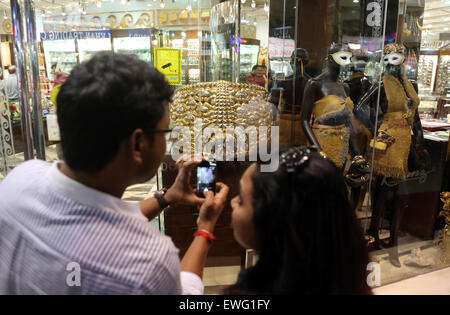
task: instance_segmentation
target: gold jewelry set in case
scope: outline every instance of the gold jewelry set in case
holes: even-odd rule
[[[434,61],[425,59],[425,56],[421,56],[419,60],[418,79],[417,79],[420,84],[424,86],[424,88],[433,88],[431,85],[432,81],[433,67],[433,62]]]
[[[201,119],[201,127],[203,130],[207,127],[219,128],[222,134],[218,135],[214,133],[207,139],[203,138],[203,143],[207,143],[217,139],[217,137],[223,137],[226,141],[227,132],[227,128],[234,128],[239,126],[245,129],[251,126],[257,127],[268,126],[268,139],[270,139],[270,128],[273,124],[273,117],[272,106],[268,101],[268,92],[265,88],[255,85],[244,83],[234,83],[226,81],[201,83],[184,86],[176,90],[170,110],[171,120],[172,127],[189,127],[195,134],[204,135],[194,128],[199,123],[198,119]],[[191,137],[191,149],[194,148],[195,139]],[[252,144],[246,141],[246,151],[248,154],[248,147]],[[235,145],[237,141],[237,136],[233,134]]]

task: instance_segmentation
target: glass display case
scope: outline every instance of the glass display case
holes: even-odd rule
[[[236,47],[232,42],[235,35],[234,32],[234,24],[230,24],[226,25],[222,25],[217,32],[213,32],[211,42],[211,77],[212,81],[224,80],[229,81],[234,81],[235,77],[235,70],[234,66],[236,59],[235,51]]]
[[[436,88],[439,93],[444,93],[445,89],[450,88],[450,51],[442,51],[440,56],[437,82],[437,86]]]
[[[100,38],[98,39],[81,39],[77,40],[77,44],[79,55],[79,61],[80,63],[90,59],[93,55],[99,52],[104,51],[111,51],[111,38]],[[130,46],[130,44],[127,45]]]
[[[150,37],[121,37],[117,38],[113,38],[113,46],[114,52],[121,53],[129,54],[133,54],[137,55],[140,59],[150,63],[152,59],[151,56],[151,42]]]
[[[240,51],[240,74],[245,76],[251,72],[254,65],[258,65],[258,59],[260,51],[260,41],[252,39],[245,39],[245,38],[241,40]]]
[[[439,56],[438,54],[434,55],[428,54],[426,55],[422,54],[419,58],[418,72],[417,81],[421,92],[429,92],[434,91],[434,88],[436,80],[436,75],[438,66]]]
[[[237,36],[237,28],[239,27],[238,14],[237,9],[239,5],[236,1],[227,1],[216,4],[212,7],[211,12],[210,28],[211,34],[211,57],[210,61],[211,65],[211,81],[217,81],[222,80],[234,82],[239,79],[238,63],[241,40]]]
[[[51,72],[51,66],[56,64],[58,69],[60,69],[64,74],[69,74],[73,67],[79,62],[79,58],[76,46],[75,40],[50,40],[46,41],[43,41],[43,47],[45,59],[47,74],[48,78],[52,78],[54,76]]]
[[[200,65],[201,67],[200,58],[200,40],[197,33],[194,31],[190,33],[195,37],[186,39],[182,49],[182,57],[184,60],[182,66],[186,84],[192,84],[200,82]]]

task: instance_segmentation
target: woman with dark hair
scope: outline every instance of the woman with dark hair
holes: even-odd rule
[[[258,164],[254,164],[247,169],[240,181],[240,195],[232,199],[232,223],[236,240],[244,247],[255,249],[260,258],[255,266],[242,271],[236,284],[225,290],[226,294],[370,294],[371,290],[366,282],[366,269],[369,262],[368,254],[362,232],[355,215],[350,206],[347,189],[340,170],[329,160],[324,158],[313,148],[300,147],[287,150],[280,157],[280,166],[275,173],[262,173]]]

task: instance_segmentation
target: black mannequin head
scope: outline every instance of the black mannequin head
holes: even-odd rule
[[[369,57],[365,54],[355,54],[352,59],[352,62],[351,69],[354,73],[357,72],[364,72],[365,70],[366,65],[369,59]]]

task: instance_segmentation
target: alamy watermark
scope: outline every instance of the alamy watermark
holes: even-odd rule
[[[66,282],[67,286],[72,287],[80,287],[81,285],[81,267],[79,263],[74,262],[70,262],[65,269],[69,272],[66,277]]]
[[[273,172],[277,170],[279,165],[279,126],[249,126],[245,128],[241,126],[226,126],[225,131],[221,128],[212,124],[204,128],[202,119],[195,119],[193,129],[185,126],[178,126],[172,131],[171,138],[177,140],[173,143],[171,155],[175,161],[187,154],[214,156],[215,161],[246,161],[247,157],[249,162],[254,162],[258,161],[264,162],[261,166],[261,172]],[[191,146],[193,141],[194,147]]]
[[[367,285],[372,288],[381,286],[381,265],[377,262],[370,262],[367,266],[366,270],[370,272],[367,276]]]

